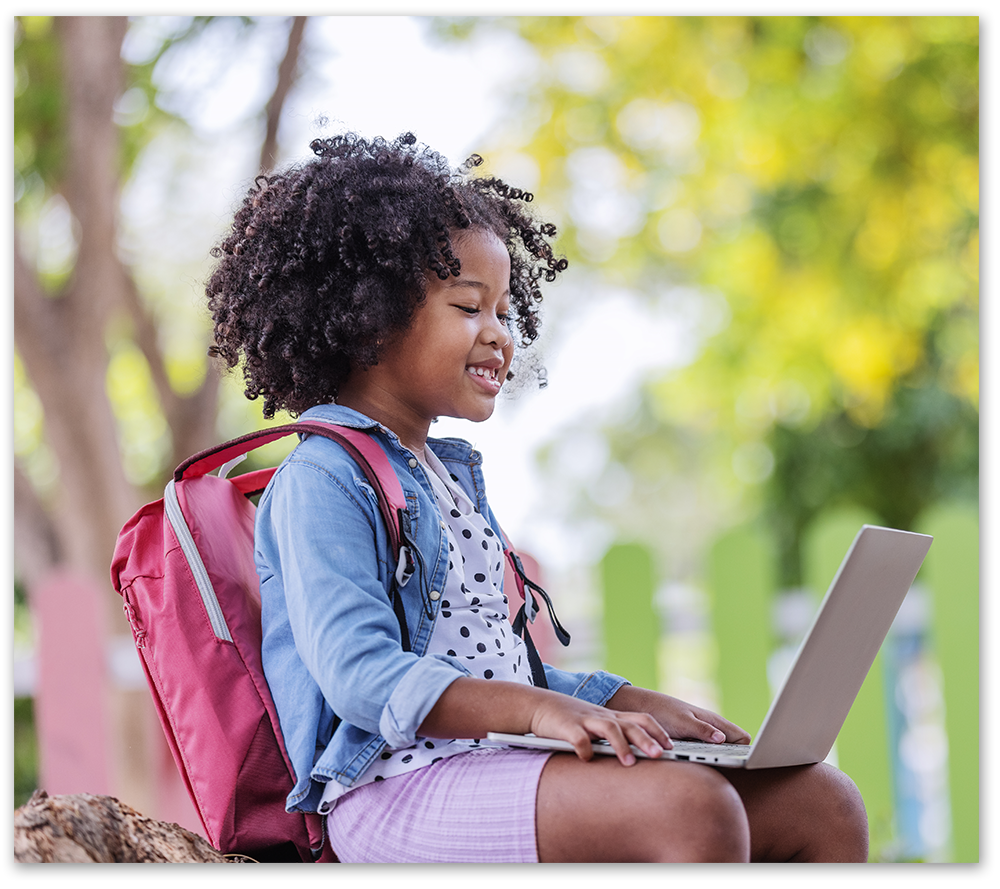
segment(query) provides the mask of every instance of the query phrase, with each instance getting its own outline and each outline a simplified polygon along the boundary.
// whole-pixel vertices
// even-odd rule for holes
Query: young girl
[[[498,525],[487,503],[479,454],[462,440],[428,438],[429,426],[439,415],[485,421],[510,374],[516,339],[527,346],[538,334],[539,281],[552,281],[567,265],[552,252],[553,225],[535,223],[525,208],[532,196],[494,179],[470,176],[478,157],[457,171],[407,133],[391,143],[348,135],[313,142],[315,159],[276,175],[258,178],[238,211],[230,234],[212,253],[219,261],[206,289],[215,324],[215,351],[232,368],[242,360],[248,398],[262,397],[265,418],[278,411],[366,430],[386,452],[408,498],[416,570],[399,589],[407,633],[404,637],[390,598],[396,564],[373,492],[354,461],[337,443],[307,435],[277,471],[257,507],[256,554],[263,607],[263,662],[296,778],[286,809],[325,813],[332,847],[343,862],[406,862],[867,860],[867,823],[862,800],[850,779],[827,765],[745,772],[656,759],[674,737],[747,743],[748,733],[720,716],[604,672],[572,673],[545,666],[547,688],[534,686],[524,642],[512,632]],[[510,748],[484,741],[489,731],[537,734],[571,741],[575,755]],[[592,756],[591,739],[607,739],[617,756]],[[636,760],[630,743],[654,758]]]

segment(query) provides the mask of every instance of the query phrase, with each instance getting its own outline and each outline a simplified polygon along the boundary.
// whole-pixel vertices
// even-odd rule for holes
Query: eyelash
[[[512,316],[508,313],[502,313],[497,315],[499,320],[506,325],[511,324]],[[473,308],[461,306],[457,306],[460,310],[470,315],[474,315],[478,314],[480,310],[477,308]]]

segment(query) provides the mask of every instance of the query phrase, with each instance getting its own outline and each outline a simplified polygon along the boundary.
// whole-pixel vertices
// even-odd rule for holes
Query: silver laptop
[[[742,768],[780,767],[821,762],[827,757],[868,672],[933,540],[931,536],[864,524],[856,536],[839,569],[752,744],[711,744],[674,740],[674,747],[659,758]],[[572,751],[569,741],[490,732],[487,739],[515,746]],[[615,755],[606,740],[593,743],[594,752]],[[646,755],[632,745],[637,758]]]

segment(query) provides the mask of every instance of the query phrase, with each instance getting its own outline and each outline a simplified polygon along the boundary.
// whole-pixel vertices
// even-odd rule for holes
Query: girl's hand
[[[622,686],[607,703],[607,708],[632,712],[637,711],[648,713],[675,738],[696,740],[711,743],[720,743],[724,742],[746,744],[750,743],[750,736],[745,730],[712,712],[692,705],[675,698],[651,690],[628,686]]]
[[[622,764],[626,766],[634,764],[636,759],[629,745],[634,745],[652,758],[658,758],[664,749],[669,749],[673,746],[666,731],[649,713],[614,710],[564,695],[552,694],[544,697],[537,702],[531,717],[530,731],[539,736],[565,739],[571,743],[580,759],[589,761],[595,755],[591,746],[592,740],[603,739],[608,741]]]

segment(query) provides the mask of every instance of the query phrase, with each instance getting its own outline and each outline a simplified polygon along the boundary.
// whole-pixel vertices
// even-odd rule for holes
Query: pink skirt
[[[332,848],[342,863],[507,863],[538,862],[534,808],[539,779],[550,752],[505,748],[482,748],[450,757],[416,771],[359,787],[340,798],[326,819]]]

